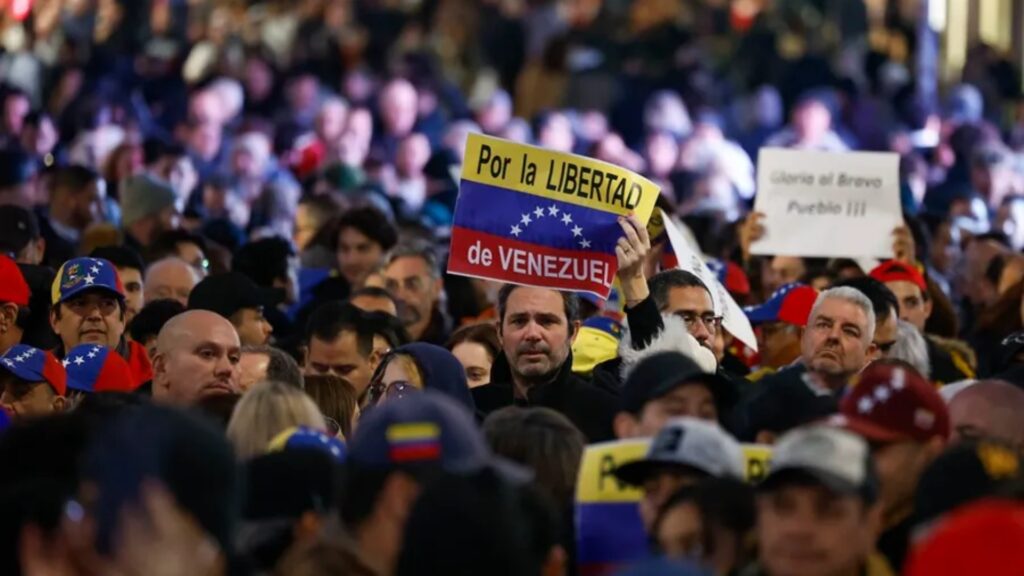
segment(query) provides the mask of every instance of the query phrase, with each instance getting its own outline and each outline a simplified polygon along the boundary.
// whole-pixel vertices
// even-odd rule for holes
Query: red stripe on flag
[[[440,458],[441,452],[441,446],[437,443],[428,443],[426,444],[416,444],[392,446],[389,451],[390,460],[393,462],[403,462],[429,460],[436,460]]]
[[[581,250],[563,250],[480,232],[456,226],[452,230],[451,245],[448,272],[561,290],[579,290],[593,292],[606,299],[610,292],[610,287],[617,269],[617,260],[614,254]]]

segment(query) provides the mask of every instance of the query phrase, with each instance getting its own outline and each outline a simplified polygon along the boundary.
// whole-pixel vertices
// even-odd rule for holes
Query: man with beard
[[[74,257],[83,232],[90,226],[103,220],[106,191],[105,183],[98,173],[84,166],[72,165],[56,170],[49,180],[49,203],[46,213],[41,215],[39,221],[41,234],[45,241],[44,262],[53,268],[57,268],[67,260]]]
[[[116,350],[128,362],[135,380],[133,384],[138,386],[152,378],[152,368],[144,347],[140,343],[125,339],[126,307],[124,287],[114,265],[106,260],[86,257],[69,260],[60,268],[53,282],[51,293],[50,326],[62,342],[54,354],[62,359],[67,351],[83,343],[106,346]]]
[[[450,324],[438,306],[442,289],[442,280],[436,257],[429,246],[407,245],[397,247],[388,256],[384,271],[387,290],[395,297],[399,304],[399,316],[409,333],[411,340],[443,345],[447,340],[450,330]]]
[[[130,177],[122,184],[121,191],[122,223],[125,235],[125,245],[145,255],[161,232],[178,228],[180,217],[176,205],[177,198],[170,184],[146,174]]]
[[[544,288],[504,285],[498,295],[498,324],[502,350],[491,367],[491,383],[471,389],[478,410],[487,414],[509,405],[546,407],[562,413],[580,429],[590,442],[614,439],[613,420],[621,405],[617,397],[622,382],[618,373],[598,367],[589,379],[572,372],[571,344],[579,324],[579,299],[574,293]],[[635,216],[619,219],[624,233],[617,244],[618,276],[632,332],[630,340],[633,347],[640,348],[648,345],[663,325],[649,294],[643,268],[651,245],[646,229]]]
[[[190,310],[170,319],[159,333],[154,361],[153,396],[157,402],[180,405],[192,405],[211,396],[238,394],[241,390],[239,385],[241,346],[238,335],[230,322],[214,312],[203,310]]]
[[[843,396],[851,379],[863,369],[874,352],[875,317],[871,301],[861,291],[848,287],[838,287],[822,291],[816,300],[801,338],[801,357],[798,363],[760,380],[757,391],[740,410],[742,439],[769,443],[777,435],[797,426],[837,411],[839,399]]]

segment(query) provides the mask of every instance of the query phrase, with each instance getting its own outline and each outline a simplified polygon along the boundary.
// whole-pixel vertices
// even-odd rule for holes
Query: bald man
[[[195,286],[201,279],[197,270],[186,261],[177,257],[169,257],[154,262],[147,268],[144,279],[145,293],[145,303],[147,304],[155,300],[168,299],[179,301],[182,305],[187,306],[189,294]]]
[[[984,437],[1003,441],[1011,444],[1019,449],[1024,450],[1024,420],[1020,416],[1024,411],[1024,391],[1008,383],[997,380],[986,380],[965,388],[959,392],[949,401],[948,405],[951,421],[953,442],[965,438]]]
[[[191,310],[174,317],[166,323],[159,333],[154,358],[153,398],[158,402],[181,405],[192,405],[207,397],[240,393],[240,339],[231,323],[216,313],[202,310]]]

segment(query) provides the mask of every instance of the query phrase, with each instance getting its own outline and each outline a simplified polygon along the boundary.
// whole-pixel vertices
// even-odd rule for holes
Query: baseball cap
[[[618,353],[618,347],[622,337],[622,325],[612,318],[601,316],[596,316],[586,320],[580,328],[573,340],[572,347],[572,371],[579,373],[589,373],[599,364],[616,357]]]
[[[129,177],[121,186],[120,197],[121,201],[122,225],[129,226],[144,218],[158,214],[165,209],[174,207],[176,202],[176,195],[170,184],[147,174],[143,174]]]
[[[116,268],[113,264],[106,260],[86,257],[79,257],[67,261],[59,269],[54,280],[51,291],[52,304],[64,302],[87,290],[102,290],[112,293],[120,299],[124,299],[124,289]]]
[[[992,500],[975,503],[956,511],[946,520],[940,524],[932,534],[911,551],[904,574],[911,576],[958,576],[966,574],[983,574],[987,576],[1018,576],[1024,563],[1024,548],[1020,544],[1024,539],[1024,504],[1011,501]]]
[[[734,405],[738,398],[738,393],[732,383],[716,373],[704,371],[692,358],[679,352],[667,351],[653,354],[639,361],[626,378],[621,391],[621,411],[638,414],[648,402],[664,396],[678,388],[695,383],[704,384],[710,391],[721,414]]]
[[[13,256],[25,248],[30,242],[39,238],[40,234],[38,219],[30,210],[16,205],[0,205],[0,251]]]
[[[1022,467],[1020,454],[1010,445],[988,439],[960,442],[950,447],[937,457],[924,471],[915,494],[914,517],[916,525],[926,524],[969,502],[994,494],[999,488],[1021,477]]]
[[[631,565],[627,568],[614,573],[617,576],[712,576],[714,573],[705,568],[689,562],[683,562],[678,560],[661,557],[650,559]]]
[[[7,303],[11,303],[21,306],[27,306],[29,302],[31,293],[28,285],[19,267],[12,259],[5,255],[0,255],[0,302]]]
[[[851,390],[840,403],[840,412],[829,420],[830,424],[841,427],[861,435],[871,442],[891,442],[899,440],[910,440],[924,442],[936,436],[947,438],[950,433],[950,419],[945,403],[936,389],[920,374],[908,367],[876,362],[867,367],[855,380]]]
[[[923,293],[927,293],[927,283],[922,273],[915,268],[894,260],[890,260],[877,266],[869,272],[869,276],[883,283],[899,281],[909,282],[920,288]]]
[[[447,472],[458,473],[472,473],[486,468],[494,459],[470,413],[464,406],[438,392],[427,389],[418,394],[407,396],[376,406],[362,417],[349,444],[348,464],[357,468],[367,468],[384,470],[428,466],[437,466]]]
[[[132,392],[136,387],[136,381],[126,361],[114,350],[108,347],[90,344],[80,344],[69,351],[62,362],[67,374],[67,388],[85,393],[102,392]]]
[[[740,479],[744,477],[744,458],[741,446],[736,440],[715,423],[688,417],[670,419],[653,439],[646,455],[643,459],[625,463],[614,470],[614,475],[621,481],[638,487],[654,472],[667,466],[691,469],[713,477],[729,477]]]
[[[242,309],[274,306],[283,300],[284,294],[281,289],[260,287],[243,273],[233,271],[208,276],[197,284],[189,295],[188,308],[213,311],[226,318],[230,318],[234,313]]]
[[[344,461],[347,453],[347,448],[344,442],[321,431],[307,426],[297,426],[286,429],[272,439],[267,448],[268,453],[272,452],[302,450],[315,450],[323,452],[339,463]]]
[[[0,368],[5,370],[21,380],[28,382],[47,382],[58,396],[65,396],[67,388],[67,375],[63,366],[51,353],[26,345],[19,344],[10,348],[0,359]]]
[[[768,474],[759,486],[763,490],[769,490],[794,478],[809,478],[838,493],[859,495],[869,502],[877,497],[878,481],[872,462],[870,448],[864,439],[848,431],[823,425],[808,425],[791,431],[781,437],[773,449]]]
[[[783,322],[801,327],[806,326],[811,310],[818,296],[817,291],[812,287],[798,283],[791,283],[778,288],[767,301],[758,306],[747,307],[743,310],[752,324],[775,322]]]
[[[264,454],[244,463],[245,483],[245,503],[243,509],[243,518],[250,521],[259,520],[272,520],[288,518],[297,519],[306,511],[322,513],[334,508],[341,473],[337,461],[328,453],[316,450],[289,450]]]

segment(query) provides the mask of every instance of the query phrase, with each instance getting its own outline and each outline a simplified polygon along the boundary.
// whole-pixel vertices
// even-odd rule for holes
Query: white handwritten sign
[[[817,257],[892,257],[892,231],[903,224],[900,195],[898,154],[890,153],[832,153],[766,148],[760,150],[758,168],[758,189],[754,210],[764,213],[765,235],[751,246],[751,254]]]
[[[661,212],[668,239],[678,262],[678,268],[694,274],[705,284],[711,294],[715,313],[722,316],[722,325],[727,331],[744,344],[756,352],[758,348],[755,334],[748,318],[739,305],[733,298],[699,255],[696,249],[688,242],[667,213]]]

